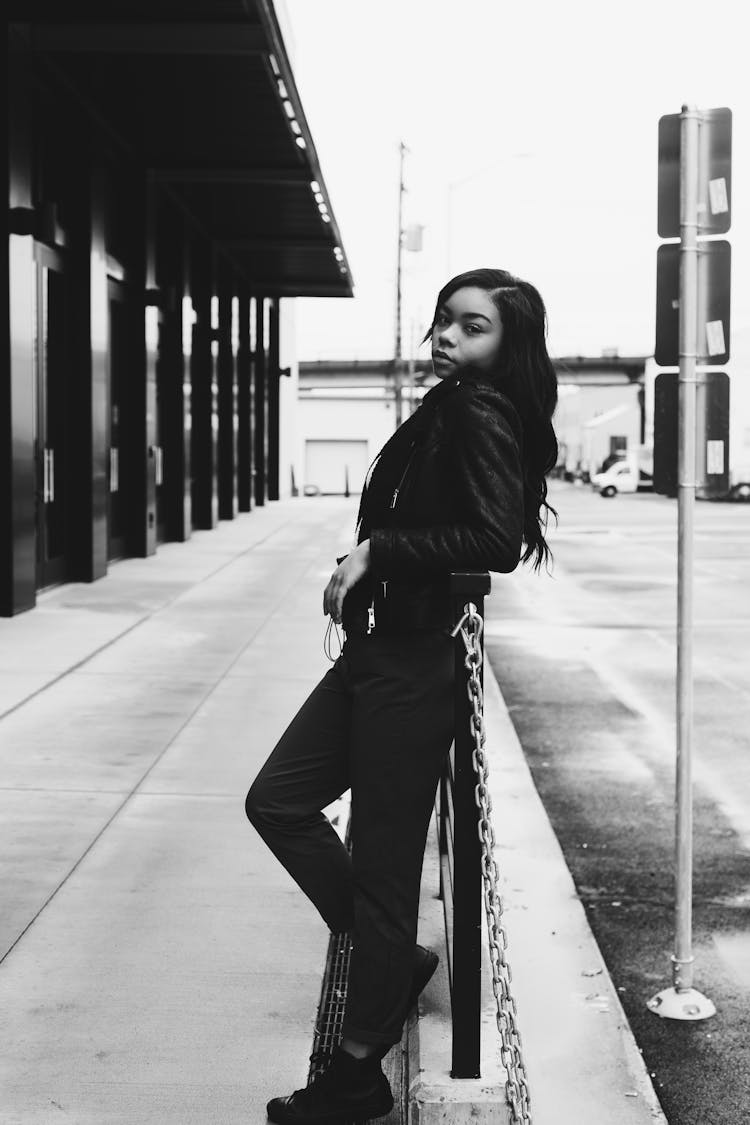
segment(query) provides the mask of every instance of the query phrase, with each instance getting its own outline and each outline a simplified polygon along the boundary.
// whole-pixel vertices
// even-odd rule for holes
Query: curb
[[[526,760],[492,669],[485,662],[485,702],[490,758],[490,788],[498,843],[496,849],[509,945],[508,958],[511,966],[535,1125],[668,1125],[608,971],[592,933],[562,853],[532,779]],[[504,1089],[505,1072],[500,1064],[494,998],[485,955],[482,968],[482,1078],[456,1081],[450,1078],[451,1025],[442,905],[437,897],[438,871],[436,834],[431,830],[425,857],[419,925],[420,941],[442,951],[441,966],[420,1000],[421,1015],[408,1028],[409,1093],[408,1125],[458,1125],[491,1122],[502,1125],[511,1120]],[[488,935],[483,923],[483,950]]]

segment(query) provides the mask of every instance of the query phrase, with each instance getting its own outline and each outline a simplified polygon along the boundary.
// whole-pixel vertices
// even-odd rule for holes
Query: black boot
[[[404,1022],[416,1004],[420,995],[436,970],[439,963],[439,957],[433,950],[416,944],[412,981],[404,1017]],[[384,1058],[395,1044],[387,1044],[378,1049],[379,1058]]]
[[[407,1016],[417,1002],[419,997],[436,970],[439,962],[439,956],[431,949],[417,944],[415,952],[415,962],[413,972],[412,982],[407,1005]]]
[[[308,1086],[285,1097],[273,1098],[267,1105],[268,1118],[277,1125],[346,1125],[350,1122],[362,1122],[388,1114],[393,1106],[393,1098],[388,1080],[383,1073],[379,1055],[371,1055],[363,1059],[355,1058],[339,1046],[334,1051],[327,1071],[312,1080]]]

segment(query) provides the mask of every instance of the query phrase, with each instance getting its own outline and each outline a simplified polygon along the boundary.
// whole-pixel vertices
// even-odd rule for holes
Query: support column
[[[231,276],[224,267],[220,272],[218,288],[218,355],[217,362],[219,441],[219,519],[234,519],[238,512],[237,491],[237,390],[236,355],[238,327],[238,313],[235,306]]]
[[[157,518],[164,540],[183,541],[189,538],[191,529],[190,448],[190,357],[192,350],[193,310],[189,287],[189,240],[185,235],[184,220],[162,203],[158,233],[158,283],[165,296],[160,333],[157,388],[159,429],[158,444],[160,451],[157,468],[161,476]]]
[[[34,266],[33,262],[31,148],[32,134],[30,78],[26,53],[12,48],[9,52],[9,103],[8,166],[10,230],[3,266],[8,272],[8,309],[4,345],[9,361],[0,368],[0,442],[6,450],[0,478],[0,614],[9,616],[34,606],[36,599],[36,495],[34,396],[34,340],[36,330],[33,297]]]
[[[165,294],[157,288],[156,255],[157,221],[155,187],[148,177],[140,186],[144,204],[142,214],[135,216],[135,245],[143,248],[136,265],[137,273],[134,286],[137,311],[135,319],[139,337],[136,342],[138,361],[135,365],[134,378],[137,382],[137,396],[134,412],[134,459],[137,465],[137,492],[134,501],[133,524],[135,541],[133,554],[143,557],[155,554],[157,537],[156,516],[156,477],[159,454],[157,448],[157,371],[159,344]]]
[[[278,297],[269,302],[269,336],[268,379],[268,499],[279,500],[279,488],[280,420],[280,311]]]
[[[267,302],[261,297],[256,297],[256,344],[254,354],[254,386],[255,392],[254,409],[255,431],[254,437],[255,453],[255,479],[254,483],[256,504],[261,505],[265,504],[268,494],[268,360],[266,349]]]
[[[103,170],[89,168],[87,151],[83,146],[70,157],[78,161],[81,173],[72,225],[71,268],[71,290],[75,295],[76,314],[71,319],[71,395],[74,401],[73,416],[77,421],[71,439],[71,481],[76,503],[71,506],[71,577],[80,581],[92,581],[106,574],[108,554],[109,423],[109,327],[108,284],[105,235],[106,197]]]
[[[238,474],[238,509],[242,512],[250,511],[254,502],[253,477],[253,421],[252,348],[250,332],[250,316],[251,298],[247,290],[241,286],[239,292],[239,313],[237,367],[237,409],[238,421],[237,444]]]
[[[195,241],[191,265],[191,288],[196,319],[193,330],[191,366],[192,408],[191,450],[192,456],[192,498],[193,528],[212,529],[218,522],[217,450],[216,357],[218,342],[214,339],[212,312],[215,308],[214,295],[214,270],[213,253],[209,245]]]

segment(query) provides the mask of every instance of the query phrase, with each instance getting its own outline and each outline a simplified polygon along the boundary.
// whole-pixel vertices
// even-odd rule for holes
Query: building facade
[[[292,308],[295,296],[352,296],[350,272],[271,0],[174,3],[167,0],[101,6],[81,0],[64,5],[30,0],[12,4],[8,35],[9,107],[7,160],[9,211],[5,361],[0,379],[0,613],[11,615],[34,606],[37,591],[60,581],[95,581],[118,557],[153,554],[161,541],[182,539],[291,491],[295,451],[283,436],[282,411],[297,407]]]

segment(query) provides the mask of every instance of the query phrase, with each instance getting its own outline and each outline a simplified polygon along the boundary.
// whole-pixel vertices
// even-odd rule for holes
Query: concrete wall
[[[628,448],[640,444],[640,411],[638,403],[638,387],[634,385],[606,387],[587,387],[565,384],[560,387],[560,397],[554,423],[566,470],[574,471],[578,468],[590,472],[597,471],[609,451],[609,440],[612,435],[626,436]],[[598,417],[621,406],[626,408],[622,413],[593,427],[585,425]]]
[[[332,392],[318,389],[300,393],[298,405],[298,463],[304,468],[304,452],[306,439],[325,440],[366,440],[368,447],[368,465],[395,430],[394,404],[379,390]],[[351,481],[351,488],[358,493],[361,489],[361,482]]]

